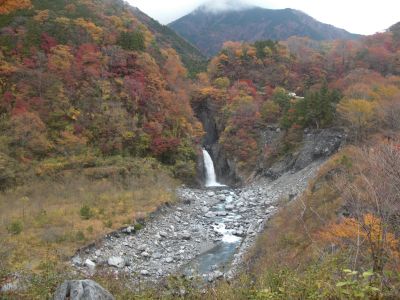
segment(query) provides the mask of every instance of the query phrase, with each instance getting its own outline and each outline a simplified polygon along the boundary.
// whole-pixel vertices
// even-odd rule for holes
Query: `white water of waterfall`
[[[212,187],[225,186],[217,182],[216,177],[214,166],[212,159],[208,152],[204,149],[203,150],[203,155],[204,163],[206,171],[206,187]]]

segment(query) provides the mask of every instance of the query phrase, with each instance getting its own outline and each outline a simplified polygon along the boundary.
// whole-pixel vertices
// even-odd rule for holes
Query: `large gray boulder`
[[[126,264],[126,263],[124,259],[125,258],[113,256],[108,259],[108,265],[113,266],[119,268],[123,268]]]
[[[61,285],[57,289],[54,296],[53,300],[112,300],[116,299],[106,290],[94,281],[90,280],[69,280],[71,281],[66,281]]]

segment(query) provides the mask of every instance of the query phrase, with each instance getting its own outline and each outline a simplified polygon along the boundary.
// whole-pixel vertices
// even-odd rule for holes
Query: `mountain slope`
[[[99,153],[105,156],[123,155],[130,156],[152,156],[169,165],[175,165],[179,160],[193,159],[193,132],[198,130],[198,124],[193,115],[189,102],[190,85],[178,54],[172,47],[176,45],[186,45],[178,49],[189,57],[195,49],[178,37],[153,31],[142,19],[147,18],[121,0],[25,0],[17,3],[10,0],[6,10],[0,10],[0,129],[0,155],[4,155],[11,160],[23,161],[29,166],[32,162],[68,156],[84,156],[88,153]],[[197,51],[193,57],[201,57]]]
[[[174,48],[180,56],[184,65],[188,70],[191,75],[195,74],[200,70],[205,70],[207,63],[206,57],[202,54],[200,50],[180,36],[174,31],[167,26],[162,25],[158,22],[145,14],[135,7],[132,11],[136,18],[142,22],[153,34],[158,43],[167,46]]]
[[[212,12],[203,6],[191,13],[173,22],[169,26],[208,55],[215,55],[225,41],[238,41],[253,42],[257,40],[264,40],[268,39],[277,40],[285,40],[291,36],[306,36],[316,40],[351,39],[355,39],[359,35],[352,34],[342,29],[326,24],[320,22],[300,11],[289,9],[274,10],[255,7],[247,8],[240,11],[235,10],[219,12]]]

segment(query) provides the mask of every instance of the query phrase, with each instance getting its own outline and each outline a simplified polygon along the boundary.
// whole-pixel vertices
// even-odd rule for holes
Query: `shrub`
[[[90,219],[93,215],[93,213],[91,209],[88,205],[83,205],[80,210],[80,215],[82,219],[86,220]]]
[[[14,221],[7,227],[7,231],[11,234],[16,235],[20,234],[22,232],[23,228],[22,222],[18,220],[17,220],[15,221]]]
[[[139,223],[137,223],[134,225],[134,229],[137,231],[142,229],[143,227],[143,225]]]

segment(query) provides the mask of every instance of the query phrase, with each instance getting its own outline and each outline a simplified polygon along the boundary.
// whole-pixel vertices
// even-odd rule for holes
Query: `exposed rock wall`
[[[297,171],[302,169],[317,160],[327,158],[339,150],[339,148],[346,142],[346,135],[342,129],[338,128],[329,128],[331,129],[309,130],[305,129],[300,147],[276,161],[270,166],[260,164],[258,172],[265,176],[273,179],[277,178],[287,171]],[[283,137],[279,130],[271,129],[270,132],[265,133],[264,136],[266,138],[265,143],[268,145],[279,142]]]

